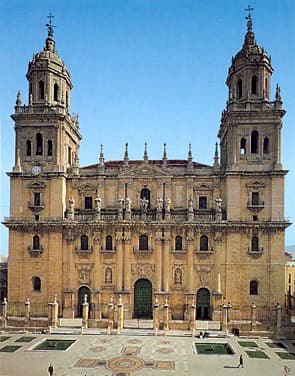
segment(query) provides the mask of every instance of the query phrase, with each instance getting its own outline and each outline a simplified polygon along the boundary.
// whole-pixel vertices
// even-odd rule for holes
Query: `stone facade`
[[[10,202],[10,217],[5,219],[5,224],[9,229],[9,281],[8,302],[49,302],[56,295],[64,318],[81,316],[85,293],[88,297],[90,318],[97,319],[107,316],[107,306],[112,296],[122,295],[126,318],[151,318],[155,299],[161,303],[169,301],[171,319],[185,319],[189,312],[188,305],[196,302],[196,319],[221,319],[220,305],[226,300],[232,307],[232,318],[248,318],[252,302],[256,303],[259,320],[268,318],[276,303],[284,304],[284,232],[289,223],[284,220],[284,177],[286,173],[281,164],[281,133],[283,110],[278,86],[274,101],[270,101],[271,61],[265,50],[257,45],[249,16],[243,47],[232,60],[227,79],[229,93],[219,130],[220,148],[216,145],[213,166],[193,162],[190,146],[186,160],[167,160],[165,144],[162,159],[149,161],[146,144],[142,160],[129,160],[127,143],[123,160],[105,162],[102,145],[98,163],[84,167],[79,167],[79,143],[81,139],[77,117],[70,115],[70,92],[72,87],[70,76],[64,63],[56,53],[52,27],[48,25],[48,34],[44,50],[34,55],[26,76],[29,84],[28,105],[22,105],[19,92],[13,116],[16,135],[15,165],[9,174],[11,183]]]

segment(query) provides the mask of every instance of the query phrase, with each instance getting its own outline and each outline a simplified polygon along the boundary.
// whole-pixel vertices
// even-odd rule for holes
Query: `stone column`
[[[63,294],[64,298],[63,319],[64,318],[74,318],[74,314],[73,301],[74,290],[69,289],[65,289]]]
[[[116,290],[118,291],[122,291],[123,270],[123,243],[121,238],[121,234],[117,233],[116,237],[117,239],[117,273],[116,271],[117,277]]]
[[[162,291],[162,242],[160,238],[159,239],[160,234],[159,233],[156,235],[156,239],[155,243],[156,247],[155,253],[156,265],[155,275],[156,279],[156,291]]]
[[[255,302],[252,302],[251,309],[251,330],[254,330],[256,326],[256,307]]]
[[[7,327],[7,303],[8,305],[7,301],[6,297],[5,297],[2,303],[2,327]]]
[[[89,303],[87,301],[87,294],[85,294],[84,297],[84,301],[82,305],[82,328],[88,328],[88,323],[89,307]]]
[[[51,325],[53,328],[57,328],[58,326],[58,305],[57,298],[55,295],[54,300],[51,304]]]
[[[30,319],[30,302],[29,298],[27,298],[25,304],[25,320],[27,323]]]
[[[110,300],[108,304],[108,326],[107,330],[108,334],[110,334],[112,329],[113,329],[114,323],[114,309],[113,298],[114,297],[110,296]]]
[[[192,303],[190,307],[190,329],[192,332],[192,336],[196,335],[195,334],[195,323],[196,311],[195,300],[193,296],[192,298]]]
[[[227,335],[228,333],[228,320],[227,315],[228,307],[226,303],[225,302],[222,306],[222,329]]]
[[[276,338],[280,338],[281,334],[281,320],[282,308],[280,304],[278,302],[275,308],[276,312]]]
[[[118,333],[118,335],[123,328],[124,322],[124,306],[122,301],[122,297],[123,296],[119,295],[118,308],[118,328],[117,326]]]
[[[162,280],[163,287],[163,291],[167,292],[169,291],[170,283],[170,272],[169,274],[170,268],[170,256],[169,258],[170,252],[170,248],[169,250],[170,244],[170,240],[166,240],[166,239],[162,241],[163,251],[163,282]]]
[[[163,318],[164,330],[164,335],[167,335],[167,333],[169,329],[169,308],[168,299],[166,296],[165,301],[165,303],[163,308],[164,308]]]
[[[159,307],[158,298],[156,295],[153,309],[153,328],[155,332],[155,334],[156,336],[159,328]]]
[[[131,290],[131,284],[130,280],[131,272],[131,258],[132,260],[131,253],[132,253],[131,246],[131,238],[130,234],[125,234],[124,247],[124,291],[130,292]]]
[[[194,257],[194,251],[193,246],[194,248],[194,242],[193,238],[192,229],[189,229],[187,235],[187,274],[186,287],[186,291],[190,293],[190,292],[193,293],[193,285],[194,265],[193,267],[194,261],[193,263]]]
[[[95,319],[101,320],[102,313],[101,312],[101,292],[98,290],[94,290],[94,294],[95,308]]]

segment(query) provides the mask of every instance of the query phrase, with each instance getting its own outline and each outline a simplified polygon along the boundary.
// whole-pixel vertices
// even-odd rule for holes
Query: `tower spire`
[[[144,147],[145,145],[144,152],[144,158],[143,156],[144,161],[148,161],[147,145],[147,142],[145,142]]]
[[[56,27],[56,26],[52,24],[52,20],[54,17],[50,12],[49,16],[46,17],[49,18],[49,23],[46,23],[47,30],[48,34],[46,41],[46,44],[44,50],[55,52],[55,42],[53,38],[54,27]]]
[[[163,150],[163,165],[166,166],[167,164],[167,156],[166,147],[166,143],[164,143]]]
[[[126,143],[125,146],[124,161],[124,165],[127,166],[128,164],[129,157],[128,152],[128,143]]]
[[[247,8],[244,10],[249,13],[248,14],[245,18],[247,21],[247,27],[248,31],[252,31],[253,21],[252,23],[251,11],[255,10],[254,9],[254,8],[250,6],[250,3]]]

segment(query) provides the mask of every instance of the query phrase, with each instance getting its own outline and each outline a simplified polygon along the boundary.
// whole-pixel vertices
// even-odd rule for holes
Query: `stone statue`
[[[194,208],[193,210],[193,199],[190,197],[188,200],[188,210],[189,212],[193,212]]]
[[[122,211],[124,204],[124,200],[121,196],[118,200],[119,205],[119,209],[121,209]]]
[[[106,268],[105,273],[105,283],[112,283],[112,272],[111,268]]]
[[[140,202],[141,210],[145,213],[147,212],[148,206],[149,201],[144,197],[141,200],[140,198]]]
[[[162,199],[158,197],[157,200],[157,211],[162,211],[163,205],[163,200]]]
[[[72,196],[69,200],[69,209],[71,212],[75,212],[74,211],[75,202]]]
[[[165,209],[168,213],[170,211],[170,207],[171,201],[168,196],[167,198],[166,196],[165,205]]]
[[[102,201],[100,197],[98,196],[96,197],[95,198],[95,210],[98,212],[102,211],[101,210],[101,203]]]
[[[126,203],[126,210],[127,212],[131,212],[131,199],[127,197],[125,201]]]
[[[175,279],[175,284],[180,285],[182,284],[182,272],[180,268],[178,268],[175,270],[175,274],[174,281]]]
[[[215,210],[216,208],[216,213],[221,213],[222,211],[221,207],[222,199],[220,198],[215,198],[216,207]]]

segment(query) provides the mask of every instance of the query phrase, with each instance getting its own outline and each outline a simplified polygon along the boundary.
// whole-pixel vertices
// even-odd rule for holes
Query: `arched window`
[[[42,155],[43,153],[43,139],[42,134],[38,133],[36,135],[36,155]]]
[[[257,94],[257,76],[253,75],[255,76],[252,76],[251,83],[251,93],[253,94]]]
[[[251,137],[251,153],[253,154],[257,154],[258,152],[258,145],[259,135],[258,131],[254,130],[253,132],[252,130]]]
[[[44,81],[40,80],[38,85],[39,95],[39,99],[44,99]]]
[[[202,237],[201,235],[200,242],[200,250],[203,251],[208,251],[208,237],[204,235]]]
[[[252,295],[258,295],[258,282],[256,280],[252,280],[251,282],[250,280],[249,289],[249,294]]]
[[[269,152],[269,138],[267,137],[265,137],[263,141],[263,154],[268,154]]]
[[[40,237],[37,235],[36,234],[33,238],[33,249],[35,250],[39,250],[40,248]]]
[[[176,236],[175,239],[175,250],[177,251],[181,251],[182,249],[182,237],[180,236]]]
[[[59,88],[58,84],[55,83],[54,86],[54,101],[58,101],[59,99]]]
[[[80,239],[81,243],[81,250],[88,250],[88,236],[86,235],[82,235]]]
[[[32,150],[31,142],[32,141],[28,140],[26,142],[26,154],[27,156],[31,156],[31,148]]]
[[[40,277],[35,276],[33,277],[32,278],[32,286],[34,291],[41,291],[41,281]]]
[[[53,144],[52,140],[48,140],[47,147],[47,154],[48,156],[52,156],[53,154]]]
[[[40,206],[41,204],[41,196],[40,192],[34,192],[34,206]]]
[[[141,199],[145,198],[148,202],[148,208],[150,208],[150,190],[146,188],[144,188],[141,190],[140,197]]]
[[[106,250],[113,250],[112,240],[112,236],[108,235],[107,237],[106,235]]]
[[[245,138],[241,138],[240,143],[240,155],[245,155],[246,153],[246,140]]]
[[[265,91],[264,89],[265,93],[265,96],[268,97],[268,80],[269,79],[265,78]]]
[[[241,98],[243,93],[242,92],[242,81],[240,78],[237,83],[237,98],[239,99]]]
[[[254,252],[258,252],[259,250],[259,238],[257,236],[253,236],[251,240],[251,251]]]
[[[105,270],[105,284],[111,284],[112,282],[112,269],[111,267],[107,267]]]
[[[141,235],[139,239],[139,250],[148,250],[148,237],[145,235]]]

